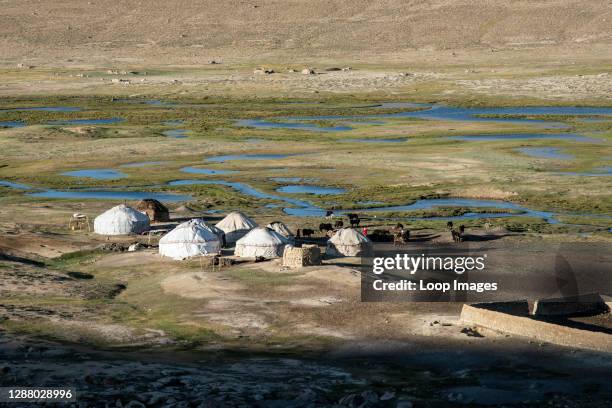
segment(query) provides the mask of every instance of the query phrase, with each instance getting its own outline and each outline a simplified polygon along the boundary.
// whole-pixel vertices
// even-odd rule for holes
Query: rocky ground
[[[470,347],[454,350],[450,347],[432,349],[423,345],[390,343],[358,344],[323,356],[295,355],[190,355],[183,352],[167,353],[122,353],[114,351],[92,351],[80,346],[66,346],[7,335],[0,331],[0,386],[30,385],[74,387],[77,391],[77,402],[71,405],[77,407],[214,407],[222,406],[295,407],[333,406],[342,407],[437,407],[455,405],[477,406],[566,407],[606,407],[611,397],[609,387],[611,362],[609,358],[581,352],[574,352],[550,361],[550,355],[556,351],[541,345],[539,352],[530,352],[519,348],[493,354]],[[19,406],[42,406],[38,402]],[[439,358],[447,362],[443,365],[438,363]]]

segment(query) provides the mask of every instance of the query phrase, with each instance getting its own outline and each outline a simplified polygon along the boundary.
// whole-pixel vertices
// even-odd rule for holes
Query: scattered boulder
[[[305,68],[300,72],[304,75],[315,75],[316,73],[313,69],[309,68]]]

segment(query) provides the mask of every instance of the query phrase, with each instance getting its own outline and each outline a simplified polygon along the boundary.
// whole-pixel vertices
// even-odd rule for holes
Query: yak
[[[319,231],[323,233],[325,232],[332,231],[333,231],[333,227],[331,223],[321,223],[319,226]]]
[[[455,242],[459,242],[463,241],[462,234],[458,231],[454,229],[451,229],[451,233],[453,241]]]
[[[297,238],[303,237],[308,238],[315,234],[313,233],[316,232],[312,229],[305,228],[301,229],[298,229],[297,234]]]
[[[358,214],[352,213],[348,213],[347,216],[351,225],[351,227],[355,227],[359,226],[360,222],[360,219]]]

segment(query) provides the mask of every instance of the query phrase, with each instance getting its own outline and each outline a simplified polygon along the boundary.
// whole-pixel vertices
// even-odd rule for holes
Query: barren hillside
[[[94,62],[110,60],[130,62],[180,63],[200,63],[213,57],[238,60],[281,57],[359,59],[372,61],[377,56],[423,51],[481,50],[535,47],[545,47],[581,50],[596,44],[612,44],[612,3],[608,0],[479,1],[477,6],[470,0],[383,0],[379,1],[347,0],[336,1],[322,0],[201,0],[195,1],[167,0],[128,1],[104,0],[89,1],[71,0],[0,0],[2,20],[0,27],[0,61],[4,64],[26,61],[44,62],[75,60]]]

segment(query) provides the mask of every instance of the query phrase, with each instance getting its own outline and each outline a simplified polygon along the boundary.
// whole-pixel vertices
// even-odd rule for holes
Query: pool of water
[[[597,177],[603,177],[612,176],[612,167],[608,166],[604,167],[595,168],[592,172],[559,172],[555,174],[561,175],[574,176]]]
[[[557,123],[533,119],[517,118],[499,118],[483,117],[483,115],[499,115],[532,116],[547,115],[556,116],[571,115],[582,116],[605,115],[612,115],[612,108],[582,107],[512,107],[490,108],[474,108],[454,107],[442,105],[431,105],[429,109],[412,112],[401,113],[395,115],[438,120],[473,121],[501,122],[530,123],[556,125]]]
[[[559,223],[554,213],[545,211],[532,210],[514,203],[500,201],[453,198],[420,200],[408,205],[346,210],[335,210],[336,215],[351,212],[376,213],[381,212],[401,212],[432,209],[438,207],[496,208],[501,211],[494,213],[468,213],[460,216],[444,217],[429,217],[425,218],[413,217],[406,218],[412,220],[446,220],[479,219],[521,216],[541,218],[552,224]],[[253,197],[283,202],[293,206],[282,208],[286,214],[299,217],[322,217],[326,216],[326,211],[305,200],[300,200],[274,194],[263,192],[243,183],[220,180],[175,180],[167,184],[171,186],[200,185],[222,185],[232,188],[241,193]],[[136,200],[151,198],[163,201],[188,201],[193,198],[189,195],[137,191],[103,190],[83,189],[62,191],[50,189],[45,189],[27,194],[34,197],[67,199]],[[14,182],[0,181],[0,185],[23,190],[32,190],[33,187]],[[597,217],[612,219],[611,216],[577,213],[568,215]],[[359,203],[365,205],[380,203],[375,201],[365,201]],[[278,204],[268,204],[266,208],[277,208]],[[504,211],[511,210],[520,212],[520,214]]]
[[[114,118],[98,119],[81,119],[67,120],[51,121],[46,124],[53,125],[94,125],[115,124],[124,121],[124,119],[115,117]]]
[[[339,188],[325,187],[321,186],[307,185],[288,185],[276,189],[277,192],[295,194],[302,194],[325,195],[332,195],[341,194],[345,192],[346,190]]]
[[[161,165],[167,162],[157,161],[149,161],[147,162],[141,162],[129,163],[121,165],[120,167],[129,168],[145,167],[152,166]]]
[[[206,159],[206,161],[211,162],[217,162],[221,163],[229,161],[252,160],[267,160],[280,159],[292,156],[291,154],[243,154],[239,155],[227,155],[211,157]]]
[[[139,191],[105,190],[87,189],[62,190],[46,189],[41,189],[19,183],[2,180],[0,180],[0,186],[4,186],[15,189],[26,190],[34,190],[34,192],[27,193],[28,196],[44,198],[73,199],[124,200],[139,200],[147,198],[152,198],[161,201],[188,201],[192,199],[191,195],[187,195],[168,193],[162,193]]]
[[[602,140],[569,133],[546,134],[530,133],[524,133],[520,134],[510,134],[488,135],[473,135],[449,136],[444,138],[449,140],[470,141],[495,141],[518,140],[545,139],[564,140],[568,140],[580,142],[587,142],[592,143],[599,142]]]
[[[277,122],[256,119],[240,120],[235,124],[241,126],[259,128],[278,128],[297,129],[317,131],[335,131],[333,132],[352,130],[350,126],[322,127],[307,122],[329,120],[380,120],[406,117],[433,120],[480,122],[524,123],[538,125],[550,128],[567,128],[568,125],[558,122],[512,117],[507,118],[499,117],[484,117],[484,115],[518,115],[523,116],[546,115],[560,116],[565,115],[590,116],[599,115],[612,115],[612,108],[576,107],[527,107],[505,108],[471,108],[396,102],[376,105],[381,108],[406,108],[411,109],[404,112],[374,115],[349,115],[345,116],[333,115],[293,117],[280,117]],[[419,110],[412,110],[415,108],[422,108]]]
[[[173,130],[169,130],[162,132],[163,135],[170,138],[180,139],[187,138],[187,137],[190,132],[189,130],[183,129],[171,129]]]
[[[294,122],[274,122],[263,120],[256,120],[246,119],[237,121],[235,125],[242,127],[261,128],[265,129],[274,128],[280,128],[312,131],[325,132],[335,132],[352,130],[354,128],[346,125],[328,126],[321,126],[312,123]],[[342,117],[337,117],[337,119],[342,119]]]
[[[353,212],[373,213],[382,212],[404,212],[416,210],[426,210],[441,207],[498,208],[500,212],[492,213],[467,213],[460,216],[442,217],[429,217],[425,218],[413,217],[406,219],[415,220],[447,220],[480,219],[524,216],[540,218],[551,224],[560,223],[552,212],[533,210],[526,208],[514,203],[494,200],[483,200],[452,198],[436,199],[419,200],[412,204],[400,206],[392,206],[362,209],[340,210],[335,210],[335,214],[343,214]],[[173,186],[198,185],[221,185],[229,187],[243,194],[262,199],[267,199],[284,202],[293,206],[283,208],[284,212],[289,215],[299,217],[322,217],[326,216],[326,210],[307,201],[294,199],[283,196],[263,192],[243,183],[220,180],[175,180],[167,184]],[[520,211],[520,214],[509,212],[504,210]],[[587,214],[574,214],[578,215],[589,215]]]
[[[560,148],[552,147],[523,147],[514,149],[514,150],[532,157],[549,159],[570,160],[576,158],[572,154],[561,153]]]
[[[71,171],[62,173],[60,174],[63,175],[73,177],[91,178],[92,179],[105,180],[118,179],[127,177],[126,174],[116,170],[110,169],[88,169],[84,170]]]
[[[192,197],[188,195],[184,195],[165,193],[160,193],[136,191],[122,191],[100,190],[68,190],[64,191],[52,190],[45,190],[34,193],[28,193],[29,196],[45,198],[72,199],[126,200],[141,200],[146,198],[150,198],[162,201],[168,201],[172,202],[181,201],[189,201]]]
[[[22,121],[0,121],[0,128],[4,127],[7,128],[12,128],[25,127],[26,125],[26,123]]]
[[[366,209],[352,210],[335,210],[335,214],[341,214],[349,212],[362,212],[366,213],[389,212],[405,212],[417,210],[430,210],[439,207],[460,207],[483,208],[490,208],[501,209],[496,213],[467,213],[460,216],[442,217],[431,217],[423,218],[417,217],[407,218],[414,220],[445,220],[478,219],[509,217],[513,217],[518,215],[541,218],[552,224],[560,223],[551,212],[532,210],[510,202],[491,200],[483,200],[452,198],[447,198],[443,199],[433,199],[419,200],[414,203],[408,205],[379,207]],[[290,215],[302,217],[308,216],[313,217],[320,217],[325,216],[325,210],[310,206],[310,208],[286,208],[285,212]],[[505,212],[501,210],[521,211],[521,214],[516,214],[512,212]]]
[[[208,169],[208,168],[185,167],[179,170],[182,172],[192,174],[218,175],[230,174],[239,173],[239,171],[235,170]]]
[[[185,180],[175,180],[168,183],[168,185],[173,186],[198,185],[221,185],[229,187],[243,194],[253,197],[263,199],[267,199],[286,202],[286,203],[300,207],[311,207],[311,204],[305,201],[290,198],[263,192],[243,183],[237,182],[230,182],[222,180],[197,180],[193,179],[191,180],[187,179]]]
[[[0,180],[0,186],[3,186],[15,189],[26,190],[31,190],[32,188],[33,187],[23,184],[2,180]]]

